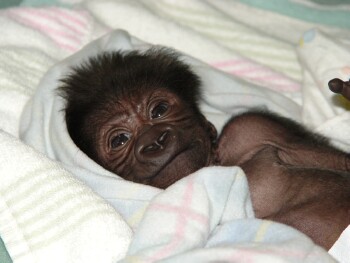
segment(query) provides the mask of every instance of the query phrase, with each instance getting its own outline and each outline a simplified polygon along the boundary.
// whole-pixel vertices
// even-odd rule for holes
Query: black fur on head
[[[190,105],[194,111],[199,113],[198,102],[200,95],[200,80],[192,71],[189,66],[182,62],[174,51],[164,48],[152,48],[144,52],[136,51],[123,52],[119,51],[109,52],[104,52],[94,57],[90,58],[79,66],[73,67],[71,73],[61,80],[62,85],[58,89],[58,94],[66,100],[65,112],[68,131],[73,140],[84,152],[92,153],[95,149],[87,149],[88,145],[94,145],[90,142],[84,142],[82,138],[91,138],[92,134],[84,136],[84,118],[100,109],[106,110],[106,103],[118,103],[118,98],[153,87],[166,88],[173,92]]]

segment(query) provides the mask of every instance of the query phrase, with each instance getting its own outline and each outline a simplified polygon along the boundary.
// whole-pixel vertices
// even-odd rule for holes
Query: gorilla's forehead
[[[134,110],[138,109],[142,111],[149,105],[155,102],[162,101],[162,100],[170,102],[181,102],[178,96],[167,88],[155,87],[146,88],[139,86],[130,91],[117,94],[115,99],[112,102],[118,110],[123,111],[127,111],[130,109]]]
[[[153,108],[160,103],[166,102],[171,108],[175,112],[180,112],[187,108],[184,102],[174,93],[165,88],[149,88],[145,89],[141,87],[138,89],[136,89],[132,92],[122,94],[118,94],[117,99],[110,98],[109,101],[108,106],[105,104],[102,111],[100,110],[96,113],[99,115],[100,121],[105,122],[114,123],[119,122],[124,122],[128,123],[133,122],[144,122],[148,119]]]

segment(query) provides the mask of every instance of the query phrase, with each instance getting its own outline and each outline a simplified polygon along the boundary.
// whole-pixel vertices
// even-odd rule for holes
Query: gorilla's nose
[[[151,141],[149,145],[143,145],[140,150],[141,150],[143,154],[151,153],[157,151],[161,150],[166,146],[166,142],[169,136],[169,133],[171,133],[167,130],[160,134],[159,137],[154,140]]]
[[[135,149],[135,154],[137,159],[142,162],[150,162],[160,164],[167,161],[175,150],[176,146],[176,140],[178,139],[174,128],[169,125],[164,125],[161,124],[153,126],[144,128],[138,138],[136,142]]]

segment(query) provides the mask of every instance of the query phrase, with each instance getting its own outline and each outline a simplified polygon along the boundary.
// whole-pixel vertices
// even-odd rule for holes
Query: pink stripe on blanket
[[[14,8],[9,10],[8,11],[8,15],[17,22],[30,28],[37,30],[52,39],[57,45],[66,50],[73,52],[79,49],[82,45],[83,39],[88,31],[88,22],[86,14],[82,12],[78,12],[56,8]]]
[[[75,26],[79,26],[83,29],[86,29],[87,25],[88,13],[84,11],[79,11],[79,15],[77,17],[77,13],[76,11],[64,10],[59,8],[53,7],[54,8],[50,8],[52,12],[58,14],[60,18],[62,18],[70,22],[75,24]]]
[[[191,209],[184,207],[173,206],[168,204],[154,204],[150,207],[153,209],[169,213],[180,214],[185,217],[194,221],[196,221],[204,225],[208,223],[207,222],[208,218],[196,212]]]
[[[287,77],[272,70],[271,69],[255,63],[249,60],[241,58],[223,61],[219,61],[211,63],[210,64],[215,67],[233,75],[262,86],[269,88],[273,90],[287,92],[295,92],[300,91],[301,87],[300,83],[294,81]]]
[[[18,13],[23,17],[29,18],[33,18],[33,17],[37,20],[45,20],[51,23],[55,20],[56,25],[60,26],[65,27],[74,32],[70,32],[69,36],[75,38],[77,38],[76,34],[71,34],[74,33],[83,34],[86,30],[86,25],[82,27],[82,21],[75,19],[73,19],[72,14],[70,14],[66,11],[61,10],[57,8],[56,9],[50,8],[46,9],[34,9],[26,10],[26,12],[24,12]]]
[[[156,261],[169,256],[182,244],[186,238],[186,228],[190,221],[195,221],[198,223],[195,227],[206,229],[209,223],[209,219],[205,216],[197,212],[192,208],[192,204],[194,188],[194,182],[192,178],[190,178],[187,185],[184,193],[182,202],[178,205],[173,205],[169,203],[165,204],[151,204],[150,209],[155,211],[156,213],[161,212],[173,213],[176,217],[176,223],[174,232],[172,235],[172,240],[164,247],[159,251],[151,258],[150,257],[150,262]]]

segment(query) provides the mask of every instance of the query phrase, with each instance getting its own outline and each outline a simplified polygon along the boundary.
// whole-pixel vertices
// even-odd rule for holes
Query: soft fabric
[[[343,232],[337,241],[332,247],[329,251],[329,253],[335,257],[339,262],[348,262],[350,258],[349,239],[350,241],[350,226],[348,226]]]
[[[175,261],[182,259],[184,253],[190,253],[192,258],[202,261],[220,258],[215,251],[223,250],[222,259],[226,260],[232,249],[244,250],[246,242],[258,243],[259,249],[269,250],[267,258],[276,259],[285,257],[276,254],[275,245],[288,253],[299,252],[287,260],[294,262],[301,260],[312,262],[314,257],[320,253],[327,258],[325,251],[316,246],[300,233],[288,227],[269,222],[263,238],[257,242],[255,238],[261,228],[260,224],[267,224],[254,218],[245,176],[241,169],[216,167],[206,168],[179,181],[164,191],[126,181],[105,170],[81,152],[69,137],[65,121],[64,108],[65,102],[56,92],[61,79],[68,74],[71,68],[82,63],[88,58],[102,52],[117,50],[127,51],[136,50],[145,51],[151,46],[121,30],[116,30],[87,45],[83,49],[54,66],[42,79],[34,96],[26,106],[21,119],[20,136],[25,142],[51,158],[59,161],[77,177],[111,203],[127,220],[140,210],[140,201],[147,209],[141,216],[139,224],[134,222],[135,234],[125,260],[155,261],[174,257]],[[189,65],[200,76],[204,93],[202,107],[209,114],[214,111],[224,119],[248,107],[242,98],[249,98],[249,106],[265,107],[271,110],[281,112],[291,117],[298,118],[298,107],[293,101],[270,90],[261,91],[259,87],[240,81],[189,56],[183,55],[179,58]],[[250,257],[259,260],[261,253],[253,250]],[[276,237],[282,236],[283,244],[289,244],[284,247],[278,245],[282,241]],[[206,249],[211,250],[213,256],[208,258]],[[124,195],[128,195],[127,202]]]
[[[2,148],[0,155],[0,172],[1,176],[0,195],[0,232],[13,262],[114,262],[124,257],[132,236],[131,229],[109,204],[94,194],[92,190],[74,178],[58,164],[45,157],[6,133],[0,131],[0,144]]]
[[[138,0],[61,0],[49,1],[25,0],[23,4],[53,3],[72,8],[44,7],[40,8],[20,7],[0,11],[0,126],[2,130],[0,147],[1,157],[16,177],[25,176],[28,190],[33,178],[42,175],[40,169],[26,174],[28,168],[44,166],[48,174],[53,173],[58,180],[72,180],[74,188],[83,184],[83,192],[104,206],[110,218],[117,218],[110,235],[104,233],[104,229],[97,228],[96,240],[84,230],[87,221],[66,236],[62,235],[41,248],[27,246],[27,258],[34,256],[51,263],[56,254],[64,255],[66,262],[89,262],[88,258],[80,258],[88,245],[96,243],[97,251],[88,251],[105,256],[104,262],[112,262],[115,255],[125,261],[152,261],[156,259],[172,262],[192,262],[195,257],[201,262],[218,260],[244,262],[333,262],[327,253],[297,231],[280,224],[254,219],[244,175],[240,169],[216,167],[201,170],[176,184],[165,191],[124,181],[95,164],[76,148],[68,136],[64,124],[62,113],[56,112],[63,102],[51,93],[57,85],[57,78],[66,71],[68,66],[100,50],[121,48],[148,48],[148,43],[169,46],[191,56],[185,58],[204,80],[204,98],[200,107],[219,130],[230,115],[258,106],[265,107],[301,122],[310,128],[330,136],[333,142],[349,151],[349,104],[339,96],[328,92],[327,80],[336,77],[346,80],[350,77],[349,63],[350,30],[335,18],[339,11],[347,13],[350,7],[347,3],[329,5],[316,1],[281,1],[275,9],[255,4],[262,1],[236,1],[220,0],[210,1]],[[11,232],[22,233],[22,242],[32,242],[32,235],[25,235],[27,225],[19,227],[10,223],[8,228],[0,230],[0,235],[14,262],[21,262],[12,245]],[[285,13],[282,8],[291,4],[303,7],[302,11],[316,14],[312,21]],[[337,259],[346,262],[347,258],[341,258],[349,242],[342,236],[337,244],[344,244],[330,251]],[[100,243],[111,239],[126,244],[131,241],[127,254],[125,247],[114,246],[113,252],[106,252],[109,247],[101,247]],[[18,139],[20,118],[23,111],[22,131],[25,139],[31,138],[31,149]],[[64,210],[68,219],[73,220],[80,211],[65,210],[65,204],[56,203],[57,207]],[[100,36],[104,37],[72,57],[68,57]],[[12,214],[11,203],[2,207],[1,215]],[[40,201],[44,207],[49,206],[51,199],[42,194]],[[181,200],[194,200],[187,210],[181,208]],[[42,180],[42,189],[53,187],[53,180]],[[9,178],[5,173],[0,176],[1,184],[5,185]],[[42,213],[43,223],[54,215]],[[94,210],[95,201],[83,206]],[[125,224],[135,231],[128,241],[129,231]],[[97,217],[92,217],[92,223],[101,224]],[[54,247],[49,258],[45,257],[48,250]],[[24,105],[33,96],[33,100],[24,110]],[[52,65],[56,65],[53,69],[43,76]],[[117,27],[126,31],[111,31]],[[322,12],[318,10],[334,10],[334,12]],[[2,195],[1,202],[9,202]],[[41,233],[45,235],[52,233],[46,230]],[[326,21],[338,21],[332,25]],[[63,172],[56,172],[58,166]],[[180,202],[173,205],[173,199]],[[53,188],[59,192],[65,190]],[[14,216],[23,216],[16,212]]]
[[[9,254],[3,241],[0,236],[0,262],[5,263],[11,263],[13,262]]]

